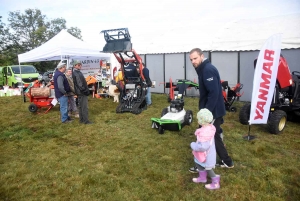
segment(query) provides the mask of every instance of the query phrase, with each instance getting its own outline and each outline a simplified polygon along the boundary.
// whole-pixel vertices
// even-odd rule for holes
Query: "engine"
[[[184,106],[184,100],[182,99],[174,99],[173,101],[172,99],[170,106],[170,110],[172,113],[176,113],[182,111]]]
[[[279,103],[283,105],[289,105],[290,103],[289,94],[286,92],[279,92],[278,99],[279,99]]]

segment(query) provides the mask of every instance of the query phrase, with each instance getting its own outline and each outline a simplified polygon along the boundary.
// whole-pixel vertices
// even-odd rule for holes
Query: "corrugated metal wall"
[[[228,81],[228,82],[231,87],[239,82],[244,85],[242,90],[244,93],[240,100],[243,101],[251,101],[254,72],[254,59],[258,57],[259,51],[244,51],[242,52],[210,52],[204,52],[205,57],[210,59],[213,65],[215,65],[219,71],[222,80]],[[155,93],[169,93],[169,90],[164,88],[165,82],[169,82],[170,77],[174,81],[177,79],[187,79],[192,81],[198,83],[198,77],[189,59],[189,53],[175,53],[171,54],[157,54],[141,55],[146,64],[149,69],[151,79],[156,82],[156,86],[151,91]],[[300,72],[300,49],[288,49],[281,52],[288,62],[291,72],[296,71]],[[186,96],[198,96],[199,92],[193,88],[186,90]]]
[[[238,81],[238,52],[212,52],[211,55],[211,61],[214,66],[218,69],[221,79],[221,80],[228,81],[229,86],[234,86]]]

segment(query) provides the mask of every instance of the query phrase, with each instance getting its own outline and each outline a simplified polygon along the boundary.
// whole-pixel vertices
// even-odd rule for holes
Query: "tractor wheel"
[[[185,115],[184,118],[184,122],[186,125],[190,125],[192,123],[193,119],[193,112],[191,110],[187,110]]]
[[[235,107],[230,107],[230,112],[236,112],[237,110],[237,108]]]
[[[30,104],[28,108],[30,112],[34,113],[37,112],[38,108],[37,105],[36,105],[32,103],[33,104]]]
[[[272,134],[279,134],[285,127],[287,120],[287,115],[285,111],[281,110],[277,110],[272,113],[268,114],[270,115],[268,122],[268,124],[269,132]]]
[[[162,126],[160,125],[158,129],[159,134],[164,134],[164,130]]]
[[[241,109],[239,115],[239,119],[240,123],[244,125],[248,125],[249,123],[250,115],[251,105],[250,103],[246,103]]]
[[[164,108],[161,113],[161,117],[162,117],[166,114],[168,113],[168,108]]]

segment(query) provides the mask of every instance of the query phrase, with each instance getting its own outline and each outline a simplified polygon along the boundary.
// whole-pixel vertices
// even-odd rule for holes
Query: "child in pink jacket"
[[[202,126],[195,131],[196,138],[197,136],[197,141],[191,143],[192,152],[194,156],[194,161],[199,171],[199,177],[193,178],[193,182],[198,183],[207,183],[207,173],[213,182],[210,184],[205,184],[205,188],[212,190],[220,188],[220,175],[216,175],[213,170],[215,168],[216,160],[216,152],[214,140],[214,136],[216,131],[215,126],[211,123],[213,120],[213,116],[211,112],[207,109],[201,109],[197,114],[198,123]]]

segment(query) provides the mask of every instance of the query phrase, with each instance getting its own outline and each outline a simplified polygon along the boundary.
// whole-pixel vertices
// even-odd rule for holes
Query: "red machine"
[[[278,68],[277,79],[274,92],[273,97],[270,108],[270,112],[268,120],[268,126],[270,133],[275,134],[279,134],[284,128],[286,124],[288,118],[292,120],[293,119],[300,119],[300,72],[294,70],[291,75],[287,62],[281,54]],[[242,107],[240,111],[239,118],[241,124],[248,125],[249,121],[251,105],[252,104],[248,103]],[[257,59],[254,62],[254,68],[256,65]]]
[[[52,104],[53,98],[54,100],[54,95],[51,96],[51,89],[53,92],[54,88],[53,83],[49,86],[51,87],[45,87],[41,88],[40,85],[40,84],[38,80],[29,85],[27,90],[28,91],[26,91],[31,103],[28,108],[30,112],[35,113],[40,109],[42,108],[46,108],[46,111],[43,113],[46,114],[54,105]]]
[[[229,87],[228,82],[229,81],[225,81],[221,80],[223,97],[224,98],[225,106],[226,110],[232,112],[236,112],[237,110],[237,108],[232,106],[234,102],[237,98],[242,96],[244,92],[242,93],[240,93],[240,91],[243,87],[243,84],[238,83],[232,88]]]
[[[145,97],[147,92],[147,86],[145,78],[143,74],[143,67],[142,59],[132,48],[131,37],[127,28],[122,28],[118,29],[104,30],[100,32],[104,34],[104,36],[106,43],[103,49],[103,52],[108,52],[113,53],[117,60],[120,64],[124,80],[116,84],[120,92],[120,99],[119,104],[116,109],[117,113],[127,112],[131,112],[135,114],[139,114],[143,110],[147,109],[147,105]]]
[[[173,92],[178,91],[179,91],[179,89],[177,85],[179,84],[179,85],[183,83],[186,85],[189,85],[185,88],[190,89],[191,87],[195,87],[197,90],[199,85],[196,83],[189,80],[181,79],[179,79],[174,82],[173,83],[172,78],[170,78],[168,83],[167,81],[165,84],[165,88],[169,88],[169,91],[168,102],[171,102],[175,97],[175,93]]]

